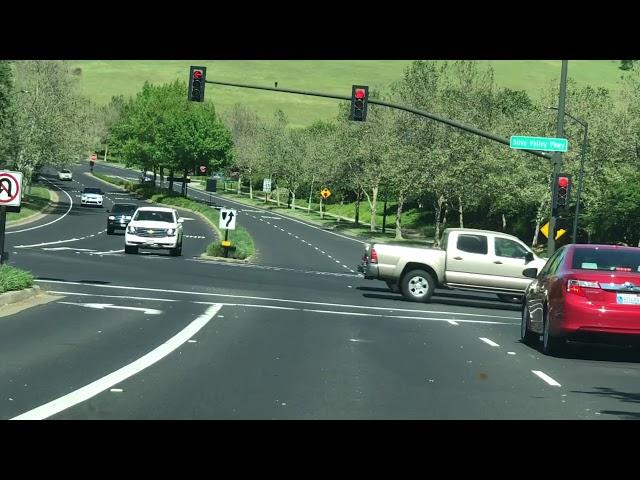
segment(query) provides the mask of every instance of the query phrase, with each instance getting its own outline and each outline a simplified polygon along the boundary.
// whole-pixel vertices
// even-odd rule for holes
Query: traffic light
[[[556,178],[554,189],[554,203],[553,208],[566,207],[569,201],[569,197],[572,183],[570,174],[559,174]]]
[[[206,67],[190,66],[190,72],[188,94],[188,101],[204,102],[206,71]]]
[[[352,93],[351,114],[350,119],[354,121],[366,121],[367,108],[368,100],[368,86],[364,86],[352,85]]]

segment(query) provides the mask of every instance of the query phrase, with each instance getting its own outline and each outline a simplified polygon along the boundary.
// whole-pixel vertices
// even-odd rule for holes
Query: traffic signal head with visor
[[[368,86],[352,85],[352,91],[351,112],[350,119],[354,121],[366,121],[367,108],[368,104]]]
[[[206,67],[190,66],[190,72],[188,94],[188,100],[190,101],[203,102],[204,100],[205,85],[206,73]]]

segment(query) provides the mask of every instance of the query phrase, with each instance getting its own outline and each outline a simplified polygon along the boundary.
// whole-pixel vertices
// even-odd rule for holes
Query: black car
[[[127,226],[138,207],[136,204],[122,203],[114,203],[112,210],[107,210],[108,215],[107,226],[107,234],[112,235],[115,229],[126,229]]]

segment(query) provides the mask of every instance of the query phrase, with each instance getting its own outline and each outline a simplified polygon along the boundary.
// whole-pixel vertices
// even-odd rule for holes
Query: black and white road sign
[[[219,228],[227,230],[235,230],[236,220],[237,215],[236,210],[230,209],[220,208],[219,224]]]
[[[21,192],[23,176],[21,172],[7,171],[0,171],[0,205],[7,206],[20,206],[21,202]]]
[[[271,192],[271,179],[267,178],[266,177],[263,181],[263,192]]]

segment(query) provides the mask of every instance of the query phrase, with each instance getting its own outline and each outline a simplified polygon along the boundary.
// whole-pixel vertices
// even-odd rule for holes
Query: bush
[[[0,293],[11,291],[21,290],[32,287],[34,277],[30,272],[22,270],[6,265],[2,265],[0,268]]]

